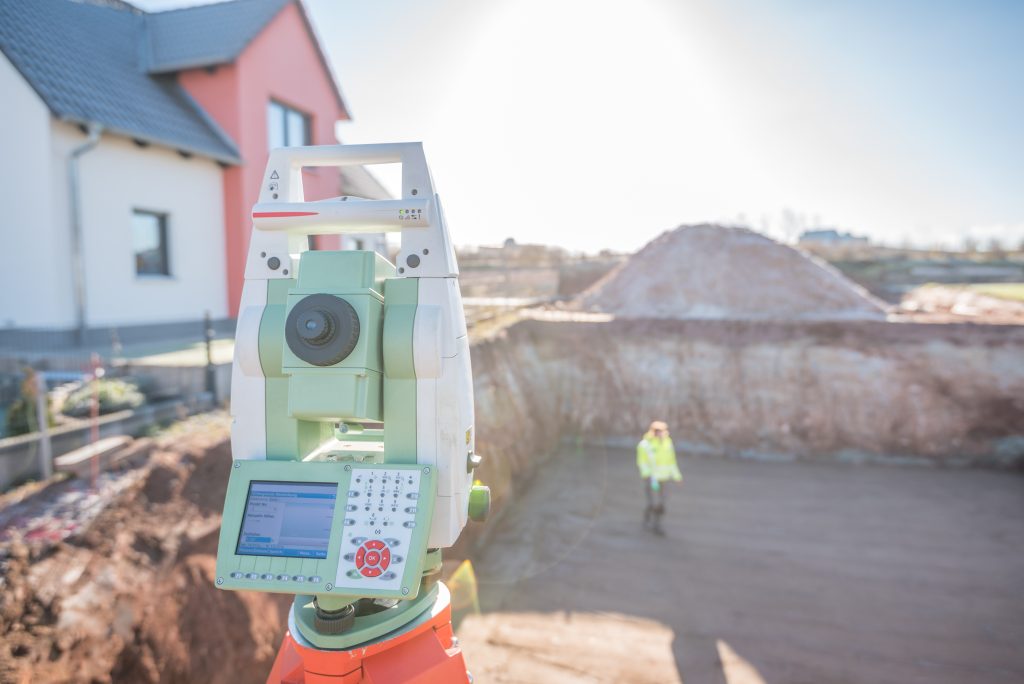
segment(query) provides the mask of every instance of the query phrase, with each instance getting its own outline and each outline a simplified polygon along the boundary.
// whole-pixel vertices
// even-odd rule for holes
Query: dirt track
[[[664,542],[640,530],[642,496],[629,452],[597,449],[564,455],[543,468],[524,497],[511,505],[477,566],[484,615],[468,617],[458,630],[476,682],[643,682],[813,684],[848,682],[1024,682],[1024,528],[1024,479],[1019,474],[958,470],[782,464],[697,459],[684,461],[685,485],[672,493]]]

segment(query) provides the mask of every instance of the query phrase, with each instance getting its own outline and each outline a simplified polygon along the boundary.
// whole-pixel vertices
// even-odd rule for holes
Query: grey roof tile
[[[290,0],[237,0],[144,15],[145,33],[146,68],[152,73],[163,73],[182,69],[213,65],[233,61],[258,34],[262,29]]]
[[[171,75],[150,75],[140,60],[140,44],[147,15],[68,0],[0,0],[0,48],[58,118],[82,123],[94,121],[117,133],[230,162],[238,161],[238,152],[233,142],[205,114]],[[250,0],[232,5],[247,6],[272,0]]]

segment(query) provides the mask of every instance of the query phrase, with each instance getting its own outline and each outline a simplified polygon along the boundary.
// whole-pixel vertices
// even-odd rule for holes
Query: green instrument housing
[[[259,326],[259,356],[266,383],[266,460],[235,460],[226,494],[217,561],[217,584],[220,588],[359,598],[414,599],[419,591],[437,486],[434,469],[416,464],[416,416],[412,340],[418,287],[415,280],[394,278],[395,266],[373,251],[309,251],[302,253],[296,278],[268,281],[267,303]],[[291,485],[304,483],[332,485],[335,498],[327,551],[321,558],[238,553],[253,483]],[[285,328],[290,312],[307,297],[328,294],[348,302],[359,319],[359,337],[350,353],[334,365],[321,366],[302,360],[288,345]],[[388,568],[379,567],[380,577],[364,577],[354,564],[361,545],[351,543],[357,538],[399,543],[388,547]],[[406,478],[399,499],[392,490],[381,500],[379,488],[372,490],[377,499],[368,509],[365,499],[369,477],[376,472],[378,478],[414,473],[415,492]],[[384,420],[386,429],[364,428],[362,424]],[[266,505],[277,506],[279,515],[285,515],[280,500]],[[396,575],[389,583],[381,579],[390,572]],[[384,550],[366,547],[365,553]]]
[[[344,648],[376,637],[412,619],[436,598],[436,585],[423,579],[439,572],[440,551],[427,552],[438,487],[437,468],[417,463],[417,408],[413,337],[419,294],[418,279],[395,277],[395,266],[376,253],[361,251],[303,251],[293,278],[267,280],[266,303],[259,323],[258,354],[265,385],[266,460],[234,460],[227,489],[217,555],[216,582],[218,588],[295,594],[294,617],[302,636],[320,648]],[[335,296],[351,307],[358,319],[358,337],[350,352],[335,364],[319,365],[303,360],[289,344],[286,327],[290,314],[310,296]],[[281,552],[276,540],[297,538],[287,532],[287,518],[308,523],[309,516],[270,495],[291,496],[306,484],[316,490],[321,501],[313,516],[320,525],[326,491],[333,495],[334,506],[325,539],[319,539],[315,558],[306,548]],[[400,603],[386,611],[357,617],[353,628],[341,634],[323,634],[316,629],[313,596],[323,605],[341,606],[362,599],[398,599]],[[247,523],[272,530],[266,538],[246,531]],[[388,489],[369,488],[371,479],[388,478]],[[245,544],[261,538],[259,554]]]
[[[273,461],[235,461],[229,480],[219,541],[216,569],[217,583],[220,588],[296,594],[308,594],[379,598],[414,599],[419,591],[427,549],[426,545],[436,488],[435,471],[428,466],[372,463]],[[301,483],[332,484],[335,497],[326,554],[323,558],[258,555],[238,553],[252,483],[303,484]],[[359,572],[354,556],[363,545],[359,539],[397,542],[388,546],[390,561],[384,569],[395,573],[395,578],[386,584],[377,577],[366,577]],[[367,481],[373,473],[385,473],[391,482],[400,477],[404,488],[397,497],[388,484]],[[409,490],[409,479],[415,479],[414,491]],[[372,515],[376,526],[366,524]],[[386,506],[394,501],[400,502],[398,506]],[[366,497],[368,487],[374,496]],[[375,496],[382,490],[385,496]]]
[[[339,421],[347,419],[378,421],[383,420],[382,389],[383,359],[381,340],[383,325],[385,278],[393,274],[394,267],[376,252],[349,252],[311,251],[302,254],[296,286],[288,292],[285,304],[285,317],[306,297],[317,294],[333,295],[347,302],[357,313],[360,323],[360,333],[354,349],[341,361],[327,367],[314,365],[299,358],[284,342],[284,322],[277,331],[282,348],[281,365],[283,373],[288,376],[288,414],[298,420],[323,421]]]

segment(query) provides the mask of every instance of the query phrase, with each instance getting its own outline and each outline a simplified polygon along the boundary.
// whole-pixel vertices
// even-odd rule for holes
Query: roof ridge
[[[220,5],[252,3],[274,1],[272,0],[215,0],[208,2],[195,2],[194,4],[155,11],[149,11],[141,10],[148,16],[158,17],[176,13],[187,12]],[[295,0],[276,0],[283,3]]]
[[[162,74],[232,62],[288,5],[297,0],[229,0],[146,14],[147,32],[141,37],[149,43],[146,69],[149,74]],[[213,34],[208,30],[211,23],[215,23],[231,18],[225,30]]]
[[[134,5],[126,0],[68,0],[77,4],[132,14],[144,14],[144,10]]]

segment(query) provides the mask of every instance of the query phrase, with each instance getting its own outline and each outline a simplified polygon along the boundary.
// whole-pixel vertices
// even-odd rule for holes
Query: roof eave
[[[221,58],[205,58],[193,60],[184,60],[177,62],[147,66],[146,73],[154,76],[167,75],[172,75],[178,72],[194,69],[209,68],[230,64],[234,62],[234,58],[225,57]]]
[[[232,151],[238,161],[233,163],[241,163],[241,157],[238,146],[231,137],[221,126],[192,96],[184,87],[180,88],[183,98],[187,99],[197,113],[203,120],[211,131],[219,138],[223,145]]]
[[[104,132],[157,145],[164,148],[176,151],[183,152],[229,165],[239,165],[243,162],[237,152],[233,154],[225,154],[165,140],[157,136],[107,125],[100,122],[96,122],[72,115],[66,115],[54,113],[54,117],[60,121],[77,125],[88,125],[92,123],[100,123],[103,127]]]

